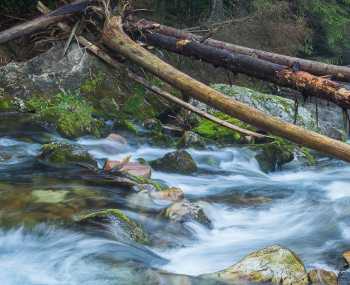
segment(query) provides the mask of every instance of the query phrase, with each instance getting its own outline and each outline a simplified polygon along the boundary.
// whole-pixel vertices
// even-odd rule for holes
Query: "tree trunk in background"
[[[296,143],[322,152],[336,157],[343,160],[350,162],[350,145],[327,137],[280,120],[230,98],[183,73],[160,59],[143,48],[138,44],[132,40],[123,32],[121,18],[119,17],[113,17],[108,20],[105,26],[102,37],[103,42],[112,50],[116,51],[121,55],[144,68],[176,88],[184,92],[190,96],[242,121],[264,130],[278,136],[286,138]]]
[[[126,30],[135,39],[157,47],[165,49],[172,52],[204,61],[218,67],[222,67],[236,73],[242,73],[260,79],[301,91],[305,94],[323,99],[334,103],[346,109],[350,109],[350,90],[347,90],[343,85],[336,82],[301,71],[289,69],[285,66],[276,64],[247,55],[235,53],[209,46],[195,40],[180,40],[174,37],[167,36],[153,31],[149,31],[142,21],[124,25]]]
[[[208,21],[211,22],[216,22],[221,21],[223,20],[225,16],[224,9],[224,5],[223,0],[211,0],[211,6],[210,13]]]
[[[300,69],[315,75],[325,76],[326,75],[330,75],[341,81],[350,81],[350,67],[346,66],[340,66],[309,60],[288,56],[278,54],[255,49],[245,47],[212,39],[205,39],[205,44],[213,47],[226,50],[230,52],[239,53],[259,58],[259,59],[266,60],[278,64],[286,66],[291,66],[296,62],[300,63]],[[202,37],[185,31],[176,29],[172,27],[161,25],[152,21],[142,20],[142,26],[147,30],[152,30],[159,33],[179,39],[184,39],[201,42],[202,41]]]

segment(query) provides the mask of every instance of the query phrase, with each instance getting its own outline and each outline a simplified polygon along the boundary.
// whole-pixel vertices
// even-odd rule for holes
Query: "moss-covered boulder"
[[[292,161],[294,158],[295,146],[292,144],[280,139],[276,139],[274,142],[270,143],[253,146],[252,149],[257,151],[257,155],[255,157],[258,162],[260,167],[262,171],[266,172],[270,172],[275,171],[281,168],[285,164]]]
[[[33,96],[28,100],[26,104],[28,111],[35,113],[37,121],[43,124],[51,126],[57,130],[62,136],[70,138],[76,138],[83,135],[90,134],[97,136],[100,136],[100,129],[103,125],[102,121],[95,119],[93,115],[94,109],[78,92],[61,92],[49,97],[45,96]]]
[[[89,167],[97,168],[97,163],[88,152],[81,147],[76,145],[67,144],[61,143],[50,143],[42,146],[42,151],[38,158],[40,162],[56,167],[69,167],[81,165]]]
[[[148,238],[146,234],[143,230],[141,226],[131,219],[121,211],[117,209],[108,209],[89,214],[80,218],[77,222],[81,225],[95,225],[107,223],[108,224],[114,224],[119,225],[128,237],[133,241],[145,244],[148,243]]]
[[[210,220],[203,211],[202,207],[187,200],[182,200],[182,201],[174,203],[163,211],[161,215],[165,218],[170,220],[174,222],[183,223],[191,221],[194,221],[206,226],[207,227],[211,228],[212,224]]]
[[[184,174],[189,174],[193,173],[197,171],[197,166],[191,155],[186,151],[184,150],[179,150],[174,152],[168,153],[163,157],[159,159],[151,161],[150,164],[155,170],[160,170],[160,171],[177,173]]]
[[[231,284],[235,284],[241,282],[255,283],[260,284],[262,283],[284,285],[308,285],[309,283],[308,276],[301,260],[290,250],[277,245],[274,245],[252,253],[244,258],[236,264],[222,271],[216,272],[215,273],[202,275],[202,277],[211,278]]]
[[[310,282],[311,285],[337,285],[338,283],[337,278],[338,280],[337,274],[336,274],[333,272],[320,269],[312,269],[308,274]]]

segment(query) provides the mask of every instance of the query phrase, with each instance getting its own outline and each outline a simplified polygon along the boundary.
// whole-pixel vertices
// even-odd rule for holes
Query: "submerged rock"
[[[183,191],[179,188],[173,187],[169,188],[167,188],[163,190],[159,191],[152,191],[151,190],[150,195],[153,199],[160,200],[165,200],[175,202],[180,201],[184,199],[184,195]]]
[[[88,167],[97,168],[97,163],[92,157],[89,153],[79,146],[69,144],[59,143],[52,143],[48,144],[44,144],[42,148],[42,152],[38,158],[42,162],[49,165],[57,167],[62,167],[82,165]]]
[[[178,148],[204,148],[206,145],[204,139],[194,132],[190,131],[186,131],[181,138],[177,145]]]
[[[148,238],[146,234],[141,227],[141,226],[127,216],[121,211],[117,209],[108,209],[89,214],[79,219],[78,223],[82,225],[89,224],[95,225],[107,223],[108,224],[112,224],[114,223],[119,225],[123,229],[130,239],[136,242],[143,243],[148,243]]]
[[[40,203],[55,204],[59,203],[64,202],[69,192],[70,191],[63,191],[65,190],[60,191],[48,190],[35,190],[32,192],[32,196],[36,203]]]
[[[210,228],[212,225],[211,221],[209,219],[206,215],[203,210],[199,205],[192,203],[191,202],[187,200],[182,200],[184,201],[177,202],[173,204],[169,207],[163,211],[162,216],[172,221],[182,223],[191,221],[195,221],[206,226]]]
[[[118,134],[114,133],[109,134],[106,138],[106,139],[110,141],[111,141],[124,145],[128,144],[127,140],[122,136]]]
[[[320,269],[314,269],[308,273],[310,284],[315,285],[337,285],[337,275],[333,272]]]
[[[281,285],[308,285],[309,283],[307,274],[304,266],[300,259],[290,250],[277,245],[275,245],[257,251],[250,254],[234,265],[224,270],[215,273],[202,275],[202,277],[211,278],[232,284],[234,284],[245,281],[245,282],[258,283],[269,283]]]
[[[191,155],[186,151],[182,150],[177,150],[179,151],[172,152],[165,155],[164,157],[150,162],[150,165],[156,170],[158,170],[166,172],[171,172],[183,174],[189,174],[193,173],[197,171],[197,166]]]

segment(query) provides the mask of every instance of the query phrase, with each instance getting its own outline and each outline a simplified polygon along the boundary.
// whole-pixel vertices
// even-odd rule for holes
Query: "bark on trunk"
[[[314,96],[334,103],[346,109],[350,109],[350,90],[348,90],[341,84],[322,77],[318,77],[306,72],[294,70],[281,65],[276,64],[246,55],[229,52],[226,50],[214,48],[197,41],[187,40],[179,40],[176,38],[153,32],[143,32],[141,35],[133,33],[137,27],[126,25],[127,31],[137,39],[151,45],[159,47],[175,53],[194,58],[207,62],[216,66],[225,68],[236,73],[243,73],[250,76],[275,83],[279,85],[289,87],[300,91],[309,96]]]
[[[316,61],[283,55],[264,51],[224,42],[209,38],[204,41],[206,45],[236,53],[244,54],[285,66],[291,66],[295,63],[298,62],[302,71],[308,72],[315,75],[325,76],[329,75],[340,81],[346,81],[350,82],[350,68],[346,66],[340,66],[318,62]],[[174,37],[178,39],[184,39],[201,42],[203,39],[201,36],[171,27],[159,24],[155,22],[144,20],[142,20],[137,23],[140,29],[144,31],[149,30],[168,36]]]
[[[65,5],[66,6],[61,7],[47,15],[45,15],[35,19],[13,27],[4,31],[0,32],[0,45],[7,42],[33,33],[37,31],[45,28],[52,24],[57,23],[69,17],[74,13],[80,12],[84,10],[87,6],[91,0],[87,0],[83,1],[75,1],[74,3]]]
[[[296,143],[322,152],[336,157],[343,160],[350,162],[350,145],[324,136],[280,120],[232,99],[197,81],[166,63],[144,49],[132,40],[123,32],[122,27],[121,18],[117,17],[112,17],[106,24],[102,38],[105,44],[111,49],[116,51],[130,60],[139,65],[168,83],[196,99],[216,108],[221,111],[226,113],[258,128],[279,136],[286,138]]]

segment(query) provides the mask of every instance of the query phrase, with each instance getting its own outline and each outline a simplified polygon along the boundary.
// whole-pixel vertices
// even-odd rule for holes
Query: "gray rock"
[[[318,102],[318,125],[317,127],[316,114],[316,105],[314,102],[308,103],[302,103],[301,99],[298,101],[300,102],[297,115],[295,113],[295,105],[294,100],[274,95],[266,94],[242,87],[236,86],[231,86],[223,84],[214,84],[213,88],[239,101],[273,116],[277,117],[287,122],[292,123],[296,120],[296,124],[311,130],[317,131],[325,135],[338,139],[344,139],[344,122],[341,108],[331,103],[322,101]]]
[[[185,174],[189,174],[193,173],[197,171],[197,166],[195,162],[191,156],[187,151],[181,150],[180,150],[166,154],[164,157],[150,162],[150,165],[156,170],[158,170],[166,172],[171,172]]]
[[[64,42],[52,48],[46,52],[26,62],[22,63],[12,62],[0,68],[0,86],[5,89],[6,93],[12,96],[23,98],[32,94],[54,94],[64,90],[74,90],[79,89],[82,83],[88,79],[91,79],[91,74],[98,72],[108,71],[108,67],[98,59],[77,46],[74,43],[64,58],[62,54]]]
[[[281,285],[308,285],[309,283],[307,274],[304,266],[300,259],[290,250],[277,245],[275,245],[257,251],[250,254],[234,265],[224,270],[215,273],[202,275],[202,277],[211,278],[218,280],[221,280],[230,284],[236,284],[243,281],[254,283],[269,283]]]

